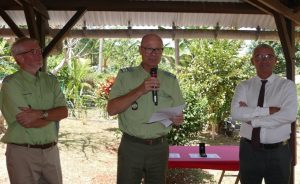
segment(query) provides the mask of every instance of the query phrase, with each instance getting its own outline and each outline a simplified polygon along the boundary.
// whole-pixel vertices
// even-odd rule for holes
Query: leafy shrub
[[[192,138],[197,137],[205,128],[214,126],[218,128],[218,123],[230,115],[230,106],[235,87],[241,80],[245,79],[254,74],[255,70],[250,68],[250,61],[248,56],[244,57],[239,57],[239,49],[241,49],[241,42],[237,41],[219,40],[193,40],[186,43],[186,49],[191,52],[186,52],[183,58],[184,60],[188,59],[190,61],[182,61],[183,65],[180,69],[179,77],[182,91],[186,102],[185,117],[185,122],[179,127],[173,129],[169,135],[170,144],[179,145],[184,145]],[[213,133],[216,130],[212,129]]]
[[[185,119],[183,124],[181,126],[173,128],[168,135],[168,139],[170,144],[173,145],[185,145],[191,139],[196,136],[196,134],[204,129],[207,124],[207,117],[205,109],[206,109],[207,102],[205,98],[199,98],[199,94],[198,93],[197,88],[190,88],[190,90],[183,89],[185,101],[186,103],[186,107],[184,111],[184,115]],[[182,86],[183,88],[186,86]]]

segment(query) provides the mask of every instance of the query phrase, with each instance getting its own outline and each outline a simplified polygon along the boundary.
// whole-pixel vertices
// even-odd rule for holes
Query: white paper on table
[[[169,158],[180,158],[180,154],[178,153],[169,153]]]
[[[182,113],[183,110],[185,106],[184,104],[176,107],[174,107],[161,109],[161,110],[156,112],[152,114],[148,123],[151,123],[159,121],[167,127],[172,124],[172,121],[169,120],[170,118],[179,114]]]
[[[215,154],[207,154],[207,157],[201,157],[199,153],[191,153],[189,154],[190,158],[216,158],[220,159],[219,155]]]

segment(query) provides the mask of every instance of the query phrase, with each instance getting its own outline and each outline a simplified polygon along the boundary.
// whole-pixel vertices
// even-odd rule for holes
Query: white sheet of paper
[[[169,158],[180,158],[180,154],[178,153],[169,153]]]
[[[172,121],[169,120],[170,118],[179,114],[182,112],[185,106],[184,104],[176,107],[174,107],[161,109],[160,111],[153,113],[151,117],[150,118],[148,123],[151,123],[159,121],[167,127],[172,124]]]
[[[166,127],[170,126],[173,122],[171,120],[167,119],[163,120],[161,120],[161,123]]]
[[[207,154],[207,157],[201,157],[199,153],[191,153],[189,154],[190,158],[206,158],[204,159],[209,158],[207,159],[212,158],[216,158],[220,159],[219,155],[215,154]]]

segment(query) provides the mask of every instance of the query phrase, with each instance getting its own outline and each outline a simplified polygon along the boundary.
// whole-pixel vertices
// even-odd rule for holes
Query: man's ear
[[[24,60],[23,56],[19,55],[15,55],[17,56],[14,56],[14,58],[17,64],[20,65],[23,61]]]

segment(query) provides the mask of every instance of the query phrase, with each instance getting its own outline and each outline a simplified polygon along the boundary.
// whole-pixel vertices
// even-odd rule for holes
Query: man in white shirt
[[[251,60],[256,69],[257,76],[242,82],[236,87],[231,106],[231,113],[234,120],[238,120],[243,122],[241,126],[240,134],[241,138],[240,145],[240,172],[242,184],[261,184],[263,177],[266,184],[288,184],[290,179],[291,157],[291,150],[288,143],[291,131],[291,123],[295,121],[298,109],[296,86],[294,82],[286,79],[281,78],[273,73],[273,69],[277,61],[273,48],[265,44],[261,44],[254,49]]]

